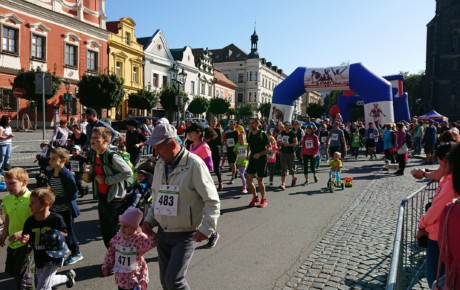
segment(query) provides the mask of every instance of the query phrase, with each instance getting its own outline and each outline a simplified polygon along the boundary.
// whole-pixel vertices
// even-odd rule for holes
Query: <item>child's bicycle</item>
[[[340,171],[335,170],[331,169],[329,172],[329,177],[327,185],[327,187],[330,191],[332,194],[335,190],[335,188],[341,188],[342,190],[345,188],[345,184],[344,183],[341,179],[340,174],[341,176]]]

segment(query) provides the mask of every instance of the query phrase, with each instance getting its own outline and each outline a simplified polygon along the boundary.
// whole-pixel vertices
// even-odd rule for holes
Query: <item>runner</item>
[[[249,155],[249,163],[246,172],[246,176],[248,188],[253,197],[248,207],[253,207],[260,201],[260,202],[259,207],[265,207],[267,204],[265,193],[265,187],[263,179],[266,175],[266,167],[267,155],[270,151],[271,146],[268,140],[268,138],[264,131],[259,128],[260,123],[258,118],[251,118],[249,124],[248,142],[250,154]],[[261,198],[260,200],[256,191],[253,179],[256,174],[260,192]]]
[[[227,158],[232,174],[231,180],[230,180],[229,184],[233,184],[234,183],[234,179],[236,179],[236,164],[235,166],[236,159],[236,155],[234,151],[233,150],[238,140],[238,138],[239,132],[235,130],[235,124],[233,120],[229,120],[229,128],[225,133],[223,137],[224,146],[228,147],[227,148]]]
[[[285,191],[285,182],[287,171],[292,177],[291,186],[295,186],[297,178],[295,176],[294,166],[295,156],[295,149],[298,143],[296,135],[291,129],[291,123],[288,121],[284,121],[284,131],[280,133],[281,139],[280,157],[281,169],[281,183],[280,188]]]

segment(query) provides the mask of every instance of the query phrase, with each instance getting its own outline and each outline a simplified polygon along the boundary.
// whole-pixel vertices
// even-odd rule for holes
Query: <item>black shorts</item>
[[[377,147],[376,146],[376,144],[374,140],[372,139],[367,139],[366,143],[366,147],[369,148]]]
[[[424,148],[425,155],[426,154],[433,154],[434,152],[434,144],[429,143],[425,143]]]
[[[234,147],[231,147],[227,149],[227,160],[229,164],[234,164],[236,161],[236,155],[234,151],[233,150]]]
[[[249,158],[249,163],[247,168],[246,170],[246,174],[257,175],[258,178],[262,178],[267,176],[266,167],[267,160],[266,155],[265,156],[261,156],[259,159],[255,159],[252,157]]]
[[[329,153],[330,157],[334,157],[334,153],[337,152],[342,153],[342,147],[338,147],[334,146],[335,147],[329,147]]]

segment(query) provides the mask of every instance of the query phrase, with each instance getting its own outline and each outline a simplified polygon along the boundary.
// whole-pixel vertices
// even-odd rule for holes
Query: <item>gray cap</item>
[[[291,126],[291,122],[289,121],[285,121],[284,124],[286,126]]]
[[[167,139],[172,138],[177,138],[177,131],[173,125],[169,124],[158,124],[154,129],[151,136],[150,137],[145,143],[145,144],[150,145],[157,145],[163,142]]]

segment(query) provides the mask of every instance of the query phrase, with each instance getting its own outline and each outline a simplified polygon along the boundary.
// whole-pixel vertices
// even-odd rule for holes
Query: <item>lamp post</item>
[[[179,69],[178,70],[177,65],[174,65],[172,69],[170,70],[172,75],[173,84],[176,90],[175,104],[177,107],[177,112],[176,127],[178,127],[180,123],[180,106],[183,105],[183,96],[181,96],[181,88],[183,88],[184,87],[186,82],[187,74],[183,68],[182,67],[182,72],[178,73]]]
[[[70,87],[70,83],[67,79],[65,82],[64,80],[64,84],[67,92],[65,93],[63,98],[65,103],[66,103],[67,123],[69,121],[70,107],[70,102],[72,99],[72,95],[73,94],[69,93]]]

